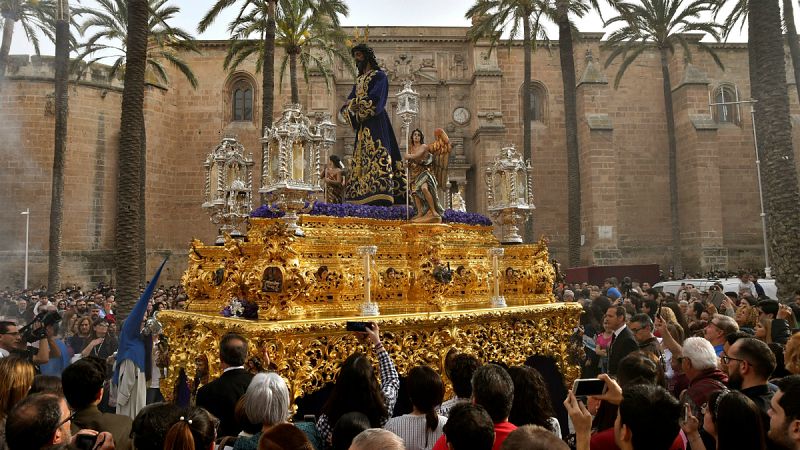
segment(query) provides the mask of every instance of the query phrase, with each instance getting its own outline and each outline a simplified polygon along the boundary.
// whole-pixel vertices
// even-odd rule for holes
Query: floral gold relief
[[[242,333],[251,340],[251,355],[266,353],[289,383],[293,398],[314,391],[333,379],[341,362],[355,350],[365,350],[345,328],[346,320],[359,320],[360,305],[364,301],[365,269],[357,248],[365,245],[378,247],[370,268],[372,300],[379,305],[381,315],[373,319],[379,323],[384,342],[402,374],[417,364],[429,364],[441,370],[445,354],[453,347],[477,355],[481,360],[520,364],[533,354],[553,356],[569,381],[577,377],[580,369],[567,361],[568,341],[582,308],[575,304],[556,304],[552,292],[554,273],[544,239],[534,244],[506,246],[499,263],[499,288],[509,307],[490,309],[494,282],[490,249],[501,247],[490,226],[458,224],[415,224],[395,220],[301,215],[298,224],[305,236],[295,236],[280,219],[251,218],[247,241],[225,238],[224,245],[207,246],[195,239],[188,252],[189,264],[182,280],[188,295],[188,312],[165,311],[159,314],[172,348],[171,375],[162,381],[162,391],[170,396],[181,367],[191,379],[194,374],[193,360],[199,354],[208,354],[212,375],[218,374],[218,341],[228,330]],[[258,321],[220,317],[220,312],[234,297],[258,304]]]
[[[370,318],[379,324],[384,345],[403,375],[416,365],[425,364],[435,368],[444,377],[444,358],[451,347],[474,355],[484,362],[502,362],[509,365],[523,364],[530,356],[538,354],[553,357],[569,384],[579,376],[580,369],[568,361],[567,347],[582,308],[576,303],[560,303],[491,309],[387,315]],[[278,371],[288,382],[292,399],[315,391],[334,380],[342,361],[355,351],[370,353],[345,327],[346,320],[364,320],[358,317],[275,321],[252,321],[219,317],[187,312],[165,311],[158,316],[169,339],[172,356],[169,376],[162,380],[162,393],[172,395],[180,368],[184,368],[190,380],[195,374],[194,360],[200,353],[208,356],[212,379],[222,373],[217,355],[219,339],[227,332],[239,332],[250,340],[250,355],[267,355]]]
[[[371,293],[384,313],[431,312],[485,307],[490,304],[492,279],[489,249],[500,245],[489,227],[460,224],[414,224],[398,221],[361,218],[343,218],[303,215],[299,223],[305,237],[294,237],[279,219],[252,219],[247,242],[226,238],[222,246],[206,246],[196,240],[192,242],[189,254],[189,266],[182,279],[189,297],[188,311],[216,315],[234,296],[256,302],[260,307],[259,317],[275,320],[351,316],[357,315],[363,298],[364,280],[363,266],[356,248],[366,245],[376,245],[378,249],[372,269],[373,279],[382,281],[373,284]],[[501,290],[510,306],[551,303],[554,272],[545,242],[534,244],[508,246],[500,262]]]

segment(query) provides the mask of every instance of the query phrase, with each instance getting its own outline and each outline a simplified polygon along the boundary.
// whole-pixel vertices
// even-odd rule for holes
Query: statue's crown
[[[351,39],[347,39],[345,42],[348,48],[352,48],[360,44],[367,44],[369,39],[369,26],[364,27],[363,34],[361,34],[358,27],[355,27],[353,35]]]

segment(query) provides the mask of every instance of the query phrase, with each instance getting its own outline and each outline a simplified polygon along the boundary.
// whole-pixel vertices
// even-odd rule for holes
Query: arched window
[[[547,92],[545,88],[540,82],[532,81],[529,86],[531,94],[529,106],[530,116],[531,122],[545,123],[547,114]],[[522,97],[521,102],[523,105],[525,101],[522,88],[520,90],[520,94]]]
[[[253,87],[246,79],[238,79],[233,83],[231,91],[232,99],[232,121],[253,121]]]
[[[712,112],[714,119],[717,123],[728,123],[738,125],[740,122],[740,109],[737,103],[739,100],[738,90],[734,86],[725,84],[720,86],[715,89],[713,99],[714,106]]]

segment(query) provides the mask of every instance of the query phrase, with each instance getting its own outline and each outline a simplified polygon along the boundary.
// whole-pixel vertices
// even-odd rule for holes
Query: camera
[[[32,321],[19,330],[21,337],[24,342],[31,343],[44,339],[47,335],[46,327],[58,323],[61,319],[61,317],[57,311],[44,311],[38,314]],[[36,323],[40,323],[41,327],[37,328],[33,328]]]

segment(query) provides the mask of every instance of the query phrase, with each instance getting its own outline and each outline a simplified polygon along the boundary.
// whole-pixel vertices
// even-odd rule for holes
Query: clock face
[[[469,110],[463,107],[457,107],[453,112],[453,121],[460,125],[463,125],[469,122],[470,118],[470,114]]]

